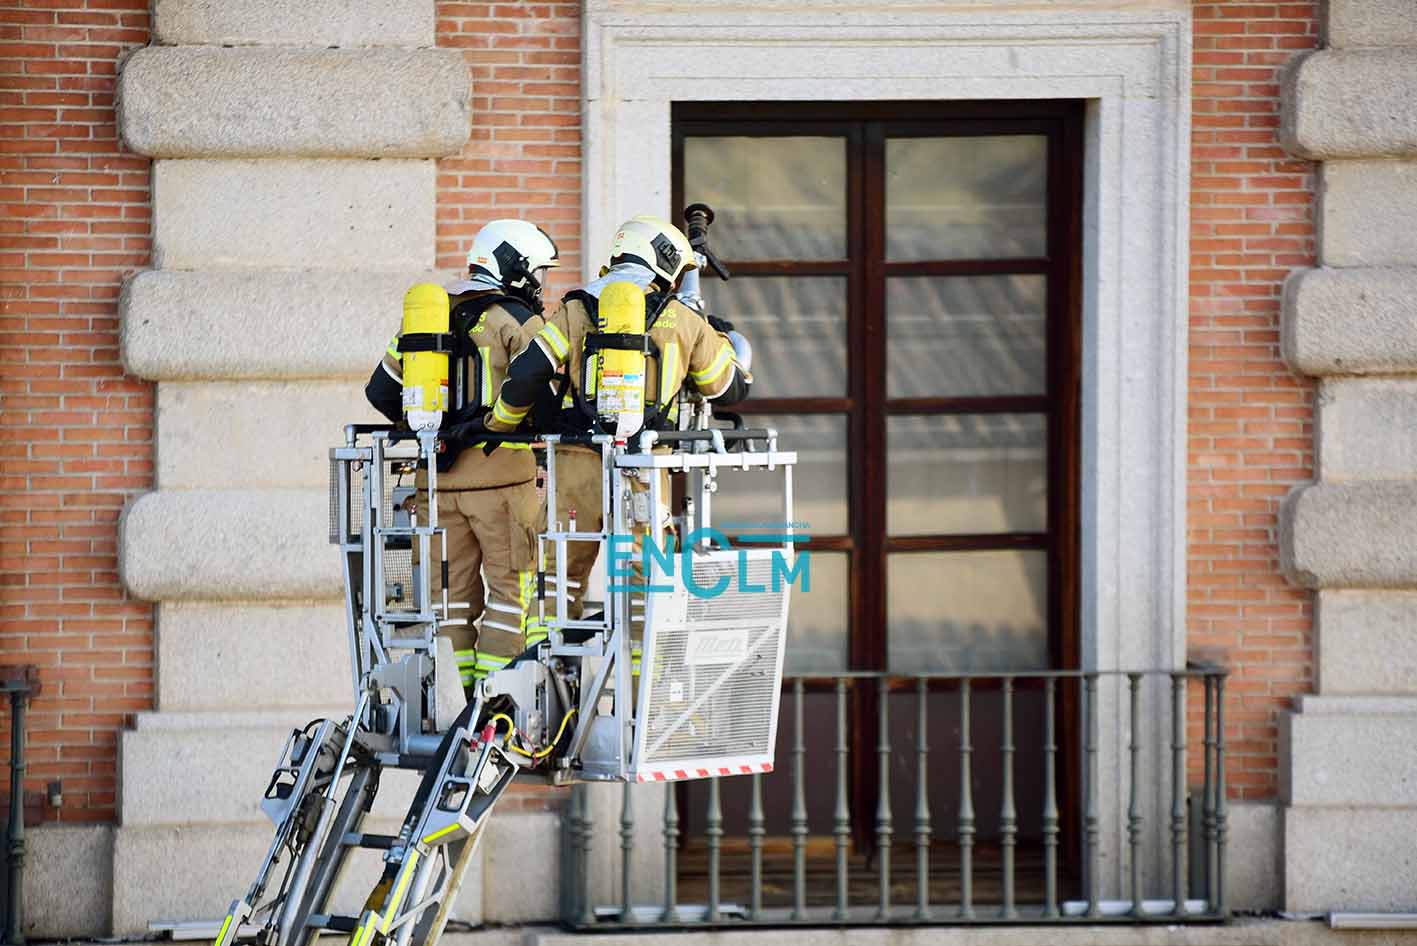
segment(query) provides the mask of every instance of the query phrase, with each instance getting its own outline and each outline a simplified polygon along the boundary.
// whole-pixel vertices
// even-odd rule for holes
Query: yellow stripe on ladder
[[[390,925],[400,906],[409,886],[419,859],[419,851],[411,846],[407,852],[402,871],[393,892],[382,924],[381,933],[387,935],[389,931]]]

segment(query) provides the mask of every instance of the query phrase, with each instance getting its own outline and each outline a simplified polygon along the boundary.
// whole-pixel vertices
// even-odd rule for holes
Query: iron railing
[[[734,777],[726,790],[717,777],[692,790],[643,785],[575,787],[564,820],[563,920],[574,929],[744,925],[1216,922],[1228,916],[1224,884],[1227,818],[1224,723],[1225,668],[1194,664],[1181,671],[1056,671],[1003,674],[920,674],[844,673],[788,679],[783,698],[776,773]],[[874,756],[874,813],[853,824],[853,801],[863,790],[863,752]],[[648,831],[636,819],[652,791],[663,792],[663,822]],[[874,746],[849,726],[865,697],[874,707]],[[926,732],[944,713],[951,749],[932,751]],[[746,827],[737,838],[727,836],[723,803],[725,790],[741,797],[729,814]],[[778,798],[776,823],[765,811],[765,783],[774,777],[791,802]],[[939,804],[939,776],[957,768],[958,789],[949,805]],[[808,784],[830,778],[831,823],[819,792],[810,807]],[[894,806],[905,796],[912,800],[909,822],[898,824]],[[769,854],[779,857],[776,886],[766,881]],[[891,710],[909,703],[906,723],[892,727]],[[1029,725],[1037,738],[1020,748],[1020,725]],[[1196,741],[1203,755],[1197,766],[1189,756]],[[807,702],[815,698],[811,727],[807,725]],[[1021,808],[1020,778],[1029,809]],[[1027,692],[1027,721],[1019,716]],[[724,871],[730,853],[737,869]],[[608,812],[618,804],[618,826]],[[781,842],[767,843],[772,828]]]
[[[0,668],[0,693],[8,698],[10,714],[9,793],[8,817],[4,827],[5,867],[5,883],[0,890],[0,914],[5,919],[0,928],[5,946],[18,946],[24,942],[22,896],[25,853],[23,789],[26,770],[25,757],[25,716],[27,703],[39,690],[38,672],[35,666],[12,666]]]

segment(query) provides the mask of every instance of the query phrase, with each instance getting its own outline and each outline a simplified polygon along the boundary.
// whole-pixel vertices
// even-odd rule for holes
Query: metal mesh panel
[[[785,587],[772,589],[772,556],[765,552],[746,552],[741,574],[738,551],[694,558],[693,577],[701,589],[724,588],[715,596],[689,595],[683,621],[654,619],[652,665],[643,671],[650,673],[650,695],[639,716],[644,742],[637,769],[710,768],[719,760],[755,756],[770,761],[775,731],[777,698],[781,685]],[[745,591],[750,585],[767,590]]]
[[[341,542],[339,534],[339,509],[342,502],[347,503],[349,535],[343,540],[352,543],[358,542],[362,531],[365,502],[364,494],[367,465],[365,461],[331,458],[329,462],[329,542],[337,544]],[[385,524],[393,522],[393,505],[392,496],[394,489],[400,485],[401,477],[395,470],[408,466],[405,459],[386,460],[383,485],[382,517]],[[347,469],[348,497],[340,496],[339,476],[341,464]],[[406,482],[410,477],[405,470],[401,479]]]
[[[346,497],[342,497],[340,493],[340,468],[343,461],[333,458],[329,459],[329,512],[328,529],[329,543],[338,544],[342,541],[339,532],[340,509]]]

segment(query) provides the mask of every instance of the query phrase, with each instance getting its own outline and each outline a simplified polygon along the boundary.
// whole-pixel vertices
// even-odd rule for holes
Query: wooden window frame
[[[861,670],[886,669],[888,622],[885,569],[891,552],[1038,548],[1048,551],[1048,647],[1051,666],[1069,668],[1079,666],[1079,478],[1081,343],[1082,102],[1031,100],[988,102],[743,103],[733,102],[675,103],[672,110],[672,201],[675,208],[684,206],[684,140],[693,136],[840,136],[846,140],[847,259],[820,261],[732,261],[732,246],[716,247],[737,275],[846,276],[847,285],[847,390],[845,397],[753,398],[741,406],[744,413],[844,414],[847,422],[849,535],[813,536],[806,549],[845,552],[849,555],[849,667]],[[1046,255],[1040,258],[889,262],[885,260],[885,140],[902,136],[974,136],[1030,133],[1048,137]],[[1047,381],[1044,395],[950,398],[887,398],[886,393],[885,281],[890,276],[1039,274],[1047,276],[1046,317]],[[878,421],[893,415],[1005,413],[1042,413],[1048,418],[1048,505],[1046,533],[889,537],[886,533],[886,425]]]

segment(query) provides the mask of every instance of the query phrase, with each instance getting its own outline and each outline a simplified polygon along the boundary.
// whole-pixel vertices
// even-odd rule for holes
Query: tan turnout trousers
[[[479,443],[465,447],[448,470],[439,474],[438,524],[447,531],[449,570],[448,601],[466,606],[451,612],[452,623],[439,630],[453,643],[461,681],[468,687],[478,678],[502,667],[525,649],[526,611],[534,585],[535,537],[541,510],[535,487],[535,462],[528,444],[505,444],[487,454]],[[531,314],[504,301],[489,305],[468,330],[469,341],[478,348],[476,391],[483,405],[494,396],[506,374],[507,364],[522,344],[523,324]],[[383,368],[396,381],[402,377],[397,333],[385,352]],[[449,298],[455,312],[461,304],[489,294],[483,291],[457,292],[452,287]],[[417,507],[426,508],[427,498],[420,478]],[[431,584],[441,596],[441,576],[435,574]]]
[[[438,525],[447,530],[449,570],[448,591],[450,602],[469,605],[451,612],[456,622],[441,629],[453,644],[463,685],[502,667],[526,648],[527,610],[534,594],[535,540],[541,509],[533,481],[510,486],[438,492]],[[434,584],[441,594],[441,576],[435,576]]]

